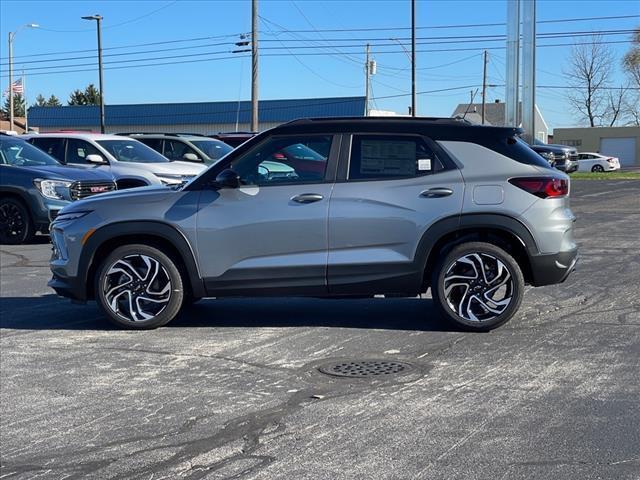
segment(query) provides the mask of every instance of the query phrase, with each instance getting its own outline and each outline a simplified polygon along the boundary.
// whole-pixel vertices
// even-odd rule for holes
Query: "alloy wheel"
[[[447,269],[444,278],[444,295],[449,308],[460,317],[472,322],[484,322],[494,319],[505,311],[511,302],[514,291],[514,284],[511,273],[504,263],[494,256],[486,253],[470,253],[462,256],[455,260]]]
[[[592,172],[596,172],[599,173],[604,172],[604,168],[600,165],[594,165],[592,168]]]
[[[9,242],[17,239],[21,239],[25,236],[25,232],[27,228],[27,221],[24,217],[24,212],[14,203],[7,202],[0,205],[0,238],[3,242]]]
[[[171,278],[165,267],[156,259],[147,255],[128,255],[115,261],[108,269],[104,279],[102,289],[107,306],[113,313],[129,322],[138,322],[152,319],[159,315],[167,306],[171,298],[172,288]]]

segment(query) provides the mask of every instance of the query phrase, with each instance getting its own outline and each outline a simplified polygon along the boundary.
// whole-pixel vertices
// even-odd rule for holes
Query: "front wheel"
[[[432,276],[432,295],[436,306],[445,318],[464,329],[474,331],[489,331],[509,321],[516,313],[522,301],[524,288],[524,280],[520,267],[512,256],[502,249],[492,244],[481,242],[469,242],[457,246],[450,251],[434,270]]]
[[[183,281],[176,263],[162,251],[151,246],[134,244],[116,248],[103,262],[98,270],[95,289],[97,301],[110,320],[118,326],[135,329],[152,329],[166,324],[177,315],[183,303],[184,296]]]
[[[0,244],[13,245],[27,243],[32,240],[35,234],[35,229],[28,209],[21,201],[11,198],[2,198],[0,201]]]

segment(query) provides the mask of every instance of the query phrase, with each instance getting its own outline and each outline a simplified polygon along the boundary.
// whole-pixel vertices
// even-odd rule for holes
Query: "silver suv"
[[[132,137],[141,142],[172,160],[201,163],[211,165],[230,152],[233,148],[222,141],[210,138],[203,135],[183,133],[119,133],[116,135]]]
[[[119,136],[93,133],[65,133],[28,134],[21,137],[52,156],[64,164],[96,169],[105,171],[115,178],[119,190],[149,185],[177,185],[189,180],[204,170],[205,166],[186,162],[172,162],[154,150],[135,140]]]
[[[109,318],[120,326],[141,329],[162,326],[174,318],[184,304],[206,297],[273,295],[362,297],[376,294],[414,296],[431,289],[434,304],[445,318],[466,329],[481,331],[495,328],[512,318],[522,302],[525,284],[539,286],[563,282],[573,269],[578,255],[571,228],[575,219],[569,207],[569,180],[565,174],[554,169],[519,139],[520,129],[470,125],[455,119],[348,118],[299,120],[274,128],[246,142],[185,186],[168,189],[155,188],[104,195],[65,207],[53,224],[52,287],[57,293],[81,301],[95,298]],[[296,175],[269,175],[269,166],[274,163],[292,169]]]

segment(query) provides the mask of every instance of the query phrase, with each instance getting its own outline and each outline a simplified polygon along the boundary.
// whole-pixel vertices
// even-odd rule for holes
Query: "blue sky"
[[[105,101],[112,104],[233,100],[250,98],[250,57],[230,53],[239,33],[250,31],[250,0],[220,1],[156,0],[136,1],[1,1],[0,6],[1,63],[0,82],[4,91],[7,84],[7,33],[26,23],[38,23],[42,28],[19,30],[14,45],[14,70],[39,68],[27,73],[27,94],[32,102],[37,94],[54,94],[66,102],[70,91],[98,82],[94,51],[96,40],[94,23],[79,19],[82,15],[100,14],[104,17],[103,44],[105,48]],[[409,102],[410,82],[409,59],[393,37],[409,48],[409,31],[400,29],[410,26],[410,0],[370,1],[260,0],[261,29],[260,99],[364,95],[364,46],[370,39],[379,74],[373,77],[374,108],[406,112]],[[507,2],[499,0],[448,1],[418,0],[418,35],[431,45],[418,45],[417,63],[419,92],[431,92],[418,96],[418,114],[449,117],[458,103],[468,102],[470,89],[482,84],[482,47],[504,47],[504,42],[463,37],[505,34],[505,26],[459,27],[466,24],[504,23]],[[640,14],[640,2],[632,0],[585,1],[543,0],[538,2],[538,20],[546,20]],[[538,48],[538,85],[565,85],[562,72],[571,51],[571,46]],[[538,89],[538,105],[551,128],[578,124],[570,112],[562,89]],[[538,33],[630,29],[640,25],[640,18],[538,24]],[[489,83],[498,85],[505,84],[505,50],[490,49]],[[615,84],[624,81],[618,62],[630,44],[609,44],[616,61]],[[538,40],[538,45],[579,42],[579,37]],[[504,87],[490,87],[486,100],[504,99]],[[52,65],[73,65],[66,69],[87,71],[52,74]],[[195,62],[138,68],[132,66],[144,64],[199,60]],[[629,35],[606,35],[607,41],[625,41]],[[200,40],[141,46],[145,44],[195,38]],[[314,48],[320,45],[339,45],[332,48]],[[26,63],[53,59],[57,62]],[[460,88],[440,93],[433,90]],[[107,64],[125,60],[137,62]],[[350,30],[329,32],[325,29]],[[151,57],[158,60],[140,62]],[[32,57],[44,53],[57,54]],[[372,30],[350,31],[355,28]]]

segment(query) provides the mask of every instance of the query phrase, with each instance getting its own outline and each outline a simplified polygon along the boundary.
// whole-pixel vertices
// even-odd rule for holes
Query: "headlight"
[[[59,223],[67,221],[74,220],[78,219],[90,213],[90,211],[76,211],[78,212],[61,213],[57,215],[54,221],[55,223]]]
[[[193,175],[170,174],[166,174],[155,174],[160,180],[164,185],[179,185],[188,181],[195,176]]]
[[[70,200],[69,189],[73,182],[57,180],[51,180],[35,179],[34,184],[44,197],[52,199]]]

